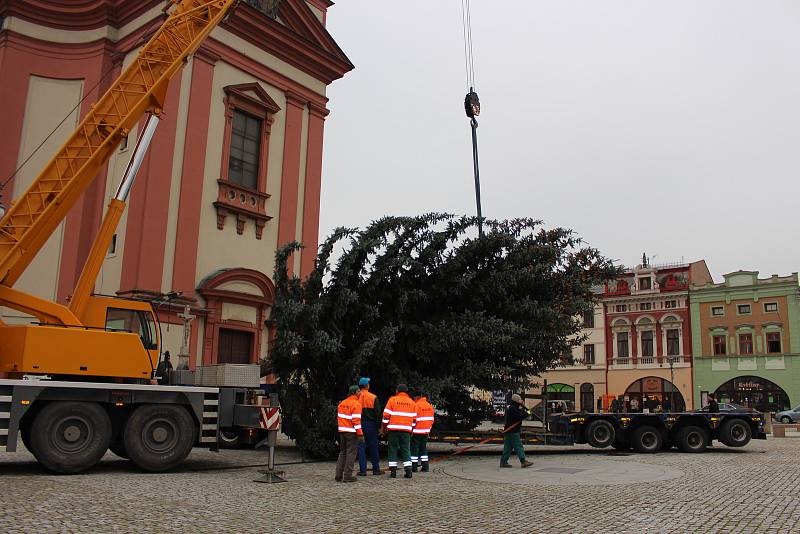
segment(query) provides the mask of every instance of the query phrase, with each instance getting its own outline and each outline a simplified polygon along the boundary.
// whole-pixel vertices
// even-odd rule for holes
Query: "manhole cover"
[[[549,467],[536,470],[540,472],[553,473],[570,474],[574,474],[586,471],[586,469],[582,469],[561,467]]]

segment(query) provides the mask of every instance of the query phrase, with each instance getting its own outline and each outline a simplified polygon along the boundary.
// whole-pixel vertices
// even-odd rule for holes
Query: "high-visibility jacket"
[[[382,421],[388,430],[393,431],[398,431],[411,433],[416,422],[417,415],[415,402],[404,392],[400,392],[389,399],[383,412],[383,417]]]
[[[417,412],[416,423],[413,430],[413,434],[429,434],[434,422],[434,407],[427,401],[427,397],[423,396],[416,401],[416,414]]]
[[[377,422],[379,417],[380,407],[379,401],[377,400],[377,396],[365,389],[361,389],[359,393],[359,401],[362,406],[362,420],[367,421],[372,421]]]
[[[350,395],[339,404],[337,410],[338,432],[355,433],[358,435],[363,435],[361,423],[362,408],[357,395]]]

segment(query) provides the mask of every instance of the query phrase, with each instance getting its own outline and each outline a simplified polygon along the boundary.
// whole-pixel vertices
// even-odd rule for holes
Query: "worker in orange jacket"
[[[427,440],[434,422],[434,416],[435,412],[434,407],[427,401],[427,394],[422,391],[418,390],[413,395],[416,406],[416,410],[417,416],[411,439],[411,450],[412,472],[416,472],[421,464],[421,472],[429,472],[429,461],[427,449]]]
[[[353,475],[354,464],[357,458],[357,444],[363,440],[363,435],[361,423],[362,407],[358,399],[359,387],[354,385],[349,388],[348,397],[338,404],[337,415],[340,451],[337,462],[335,478],[336,482],[354,482],[358,480]]]
[[[391,477],[395,479],[399,461],[402,461],[405,473],[404,478],[412,478],[412,464],[410,456],[410,440],[417,416],[415,403],[408,394],[408,387],[404,384],[398,384],[395,396],[391,397],[384,408],[381,433],[388,431],[388,462]]]

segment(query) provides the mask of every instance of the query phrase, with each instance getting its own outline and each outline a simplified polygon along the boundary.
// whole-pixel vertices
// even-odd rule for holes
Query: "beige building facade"
[[[186,305],[194,317],[189,345],[192,365],[223,362],[250,363],[268,356],[272,329],[269,317],[274,298],[273,271],[276,248],[290,241],[302,241],[307,247],[293,258],[290,270],[300,276],[312,270],[318,239],[324,125],[328,110],[327,87],[354,67],[324,27],[329,0],[285,0],[274,2],[247,0],[213,33],[170,84],[161,123],[131,193],[129,205],[116,233],[95,287],[96,293],[144,298],[153,301],[160,316],[165,349],[178,355],[184,335],[182,314]],[[11,0],[0,4],[0,105],[5,121],[0,133],[0,176],[12,176],[1,193],[6,204],[21,195],[90,108],[163,20],[163,1],[110,0],[78,3],[35,3]],[[46,299],[68,302],[104,212],[127,165],[137,131],[133,131],[42,250],[15,287]],[[3,321],[26,322],[31,318],[2,309]]]

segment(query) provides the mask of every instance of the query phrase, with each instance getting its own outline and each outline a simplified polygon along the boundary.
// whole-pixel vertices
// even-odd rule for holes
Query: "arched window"
[[[628,411],[641,412],[646,408],[651,412],[660,410],[677,412],[685,410],[685,400],[676,386],[669,380],[658,377],[651,376],[636,380],[627,388],[625,395],[628,399],[627,407]]]
[[[762,411],[779,411],[790,409],[790,400],[784,389],[770,380],[756,376],[740,376],[725,382],[716,389],[715,394],[718,402],[725,403],[732,403]]]

